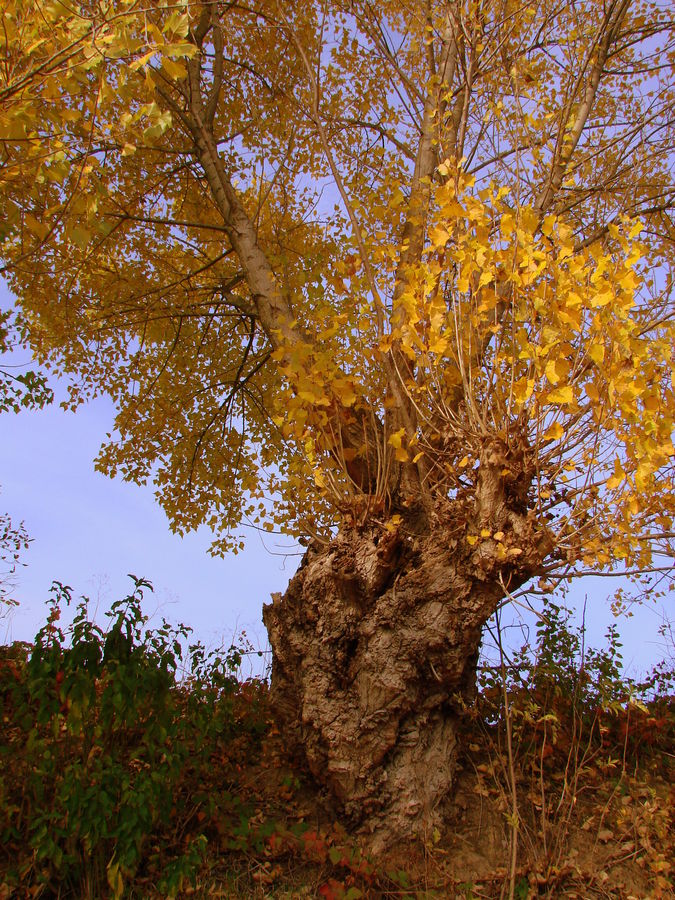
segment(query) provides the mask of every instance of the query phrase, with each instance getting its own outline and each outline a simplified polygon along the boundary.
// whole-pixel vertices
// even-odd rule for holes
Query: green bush
[[[214,782],[213,760],[223,756],[223,750],[238,734],[263,730],[262,718],[235,716],[235,700],[239,686],[235,676],[245,648],[233,645],[226,653],[206,652],[200,644],[187,646],[190,630],[184,626],[149,629],[140,605],[149,582],[134,578],[134,592],[111,606],[106,632],[88,619],[86,599],[78,605],[75,619],[65,631],[58,627],[63,607],[71,603],[71,589],[55,582],[47,622],[38,634],[29,653],[7,654],[0,661],[0,684],[4,718],[0,749],[0,839],[6,855],[2,866],[7,887],[33,885],[63,897],[121,897],[129,880],[145,875],[164,896],[174,896],[198,871],[208,838],[194,823],[208,822],[213,801],[209,787]]]
[[[560,745],[567,748],[571,740],[588,742],[588,746],[601,745],[634,758],[638,751],[661,751],[671,746],[675,736],[672,712],[674,707],[675,669],[666,662],[660,663],[641,679],[632,678],[623,670],[622,647],[616,625],[609,625],[603,648],[587,647],[585,625],[574,625],[572,611],[548,598],[543,605],[536,629],[535,646],[525,644],[497,665],[485,664],[478,671],[479,700],[475,713],[489,726],[504,726],[504,691],[507,697],[514,722],[522,724],[523,740],[537,747],[542,729],[555,733]]]

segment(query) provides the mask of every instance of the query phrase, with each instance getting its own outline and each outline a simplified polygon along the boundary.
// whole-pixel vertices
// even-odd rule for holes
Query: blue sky
[[[100,623],[110,603],[126,594],[131,584],[126,572],[149,579],[156,590],[146,598],[145,610],[158,625],[162,617],[191,626],[196,636],[210,648],[228,642],[243,629],[256,648],[266,648],[266,636],[261,617],[262,605],[273,591],[283,591],[299,562],[297,545],[251,530],[244,553],[218,560],[209,556],[210,533],[204,529],[181,539],[170,532],[166,517],[154,500],[152,486],[142,487],[109,479],[94,470],[93,462],[102,439],[112,426],[113,408],[103,397],[72,413],[63,411],[56,401],[49,409],[0,416],[0,511],[9,513],[16,522],[23,520],[33,541],[23,558],[27,565],[19,570],[14,595],[21,605],[10,615],[0,619],[0,641],[31,640],[44,620],[46,599],[53,579],[71,585],[76,596],[87,595]],[[624,661],[630,671],[642,671],[673,650],[657,632],[665,614],[661,606],[652,605],[639,609],[631,619],[618,619],[624,646]],[[610,580],[597,578],[577,582],[571,596],[580,610],[586,597],[586,620],[589,644],[597,647],[613,618],[606,598],[614,590]],[[29,364],[31,355],[27,351],[12,354],[11,365]],[[4,286],[0,285],[0,306],[6,308],[12,301]],[[55,382],[57,398],[66,392]]]
[[[152,486],[141,487],[106,477],[95,471],[93,462],[106,431],[112,430],[113,406],[106,398],[99,398],[74,413],[63,411],[56,402],[46,409],[0,416],[0,511],[9,513],[16,524],[23,520],[33,543],[23,557],[26,566],[18,570],[14,595],[21,605],[9,617],[0,618],[0,641],[31,640],[44,620],[46,599],[53,579],[72,586],[76,595],[88,595],[94,612],[98,606],[100,620],[111,602],[125,595],[131,584],[126,572],[149,579],[156,590],[147,598],[146,611],[159,623],[161,617],[192,626],[196,636],[212,647],[244,629],[255,646],[265,647],[266,637],[261,618],[262,603],[269,601],[270,592],[283,590],[299,563],[298,547],[275,536],[250,532],[245,553],[220,559],[209,556],[210,533],[205,528],[182,539],[171,533],[166,517],[154,500]],[[26,351],[13,353],[9,365],[30,364],[30,354]],[[12,300],[3,286],[0,305],[6,308]],[[57,397],[66,395],[63,387],[54,382]]]

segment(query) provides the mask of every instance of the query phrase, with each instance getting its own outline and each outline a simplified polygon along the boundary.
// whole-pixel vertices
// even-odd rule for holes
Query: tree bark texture
[[[482,571],[452,525],[418,536],[368,526],[344,528],[327,547],[310,546],[284,597],[277,593],[263,614],[273,652],[272,701],[282,732],[291,746],[302,753],[315,779],[327,789],[348,823],[366,835],[371,851],[427,832],[442,820],[445,802],[450,801],[458,754],[459,698],[472,699],[475,687],[475,674],[482,628],[504,595],[499,582]]]

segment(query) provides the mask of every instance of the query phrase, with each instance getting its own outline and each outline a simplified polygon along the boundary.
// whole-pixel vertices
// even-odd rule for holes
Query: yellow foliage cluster
[[[72,379],[72,406],[103,390],[120,408],[115,430],[99,456],[99,468],[140,482],[152,478],[174,527],[180,532],[206,522],[217,534],[217,549],[238,548],[240,523],[325,535],[364,492],[386,506],[401,470],[430,505],[475,493],[483,450],[494,440],[523,448],[531,486],[527,504],[551,533],[560,565],[650,565],[672,535],[675,332],[669,259],[668,113],[675,93],[653,51],[652,5],[584,2],[576,14],[545,1],[540,8],[431,4],[427,17],[407,3],[355,4],[348,16],[340,4],[290,6],[259,0],[245,9],[206,3],[140,6],[135,0],[72,7],[58,0],[8,0],[3,9],[0,127],[2,140],[0,250],[35,353]],[[617,81],[612,64],[628,73]]]

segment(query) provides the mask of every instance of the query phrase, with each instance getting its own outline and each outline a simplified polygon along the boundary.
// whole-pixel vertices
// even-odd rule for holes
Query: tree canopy
[[[478,550],[486,540],[503,565],[551,575],[621,566],[645,571],[663,564],[658,554],[672,553],[674,494],[673,450],[675,313],[673,302],[673,134],[675,35],[670,3],[621,0],[522,3],[509,0],[338,2],[84,2],[9,0],[0,35],[2,257],[34,351],[44,364],[70,376],[72,406],[102,391],[113,397],[120,412],[96,463],[105,472],[139,482],[152,479],[173,527],[181,532],[205,523],[215,531],[216,551],[239,546],[242,524],[326,538],[338,522],[370,517],[391,530],[405,520],[456,517],[462,541]],[[523,513],[517,529],[506,513]]]

